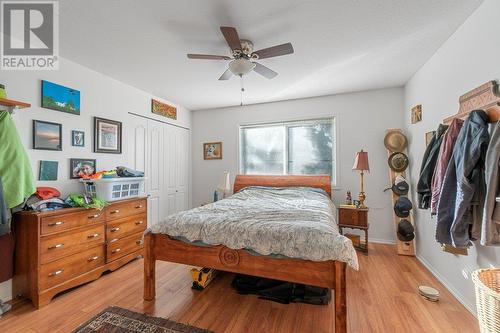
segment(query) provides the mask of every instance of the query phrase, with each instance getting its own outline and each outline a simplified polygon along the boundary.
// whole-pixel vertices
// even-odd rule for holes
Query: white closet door
[[[176,211],[183,211],[188,209],[188,188],[189,158],[189,131],[182,129],[177,129],[178,144],[177,159],[178,157],[177,166],[177,179],[176,202]]]
[[[165,171],[163,158],[164,154],[164,139],[163,124],[161,123],[149,120],[148,123],[148,155],[147,160],[149,161],[147,178],[149,199],[150,220],[150,224],[156,224],[161,218],[165,216],[165,213],[163,205],[163,199],[164,169]]]

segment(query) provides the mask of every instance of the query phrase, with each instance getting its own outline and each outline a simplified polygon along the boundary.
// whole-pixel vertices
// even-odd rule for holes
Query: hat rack
[[[401,241],[397,236],[398,225],[401,219],[397,216],[394,211],[392,211],[393,217],[393,221],[395,226],[396,234],[396,242],[398,256],[399,255],[415,256],[415,240],[407,241]],[[389,167],[389,178],[391,186],[395,181],[397,176],[400,175],[408,181],[408,177],[406,177],[406,170],[401,172],[396,172]],[[398,195],[392,191],[391,191],[392,206],[393,208],[400,195]],[[415,227],[413,215],[413,208],[409,215],[406,219]],[[404,135],[401,129],[386,129],[386,135],[392,132],[398,132]],[[387,153],[388,159],[393,152],[395,152],[387,148]],[[400,151],[408,156],[407,148]],[[411,193],[410,191],[407,193]]]
[[[448,117],[443,120],[443,124],[450,124],[455,119],[465,119],[473,110],[484,110],[487,114],[489,118],[489,122],[492,123],[496,122],[500,120],[500,95],[497,81],[492,80],[460,96],[459,101],[459,111],[455,115]]]

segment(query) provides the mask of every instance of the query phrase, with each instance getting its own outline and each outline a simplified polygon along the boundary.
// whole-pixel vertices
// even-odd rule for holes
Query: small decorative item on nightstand
[[[355,246],[355,248],[368,254],[368,231],[369,227],[368,218],[368,207],[360,208],[349,208],[342,206],[338,209],[339,227],[341,234],[342,232],[342,228],[346,228],[363,230],[365,233],[365,242],[360,244],[359,246]]]

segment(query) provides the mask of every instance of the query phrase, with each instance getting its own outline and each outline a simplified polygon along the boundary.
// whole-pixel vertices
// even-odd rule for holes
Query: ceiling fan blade
[[[187,54],[187,57],[190,59],[195,59],[214,60],[231,60],[231,58],[227,56],[215,55],[196,54]]]
[[[220,29],[227,43],[231,49],[232,50],[238,49],[241,50],[241,44],[240,39],[236,30],[234,27],[228,27],[222,26],[224,27],[220,27]]]
[[[221,76],[219,79],[220,80],[227,80],[231,78],[233,74],[232,73],[228,68]]]
[[[253,70],[259,74],[269,79],[271,79],[277,76],[279,74],[265,66],[258,63],[253,63],[256,65]]]
[[[258,55],[258,59],[261,59],[273,57],[285,55],[294,53],[294,51],[293,47],[291,43],[287,43],[279,45],[278,45],[253,52],[253,54],[257,54]]]

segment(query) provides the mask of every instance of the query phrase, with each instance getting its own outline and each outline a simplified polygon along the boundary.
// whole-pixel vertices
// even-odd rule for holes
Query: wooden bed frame
[[[255,256],[250,254],[245,250],[233,250],[222,245],[205,247],[197,246],[173,239],[166,235],[147,233],[145,237],[144,266],[144,299],[149,301],[155,299],[155,266],[156,260],[160,260],[189,265],[214,268],[219,270],[293,282],[334,289],[335,317],[335,333],[347,333],[346,321],[347,317],[346,296],[346,263],[337,261],[329,261],[317,262],[299,259],[281,259],[264,256]],[[263,176],[237,175],[234,185],[235,192],[245,187],[254,185],[283,187],[298,186],[305,186],[324,189],[331,196],[330,176]]]

